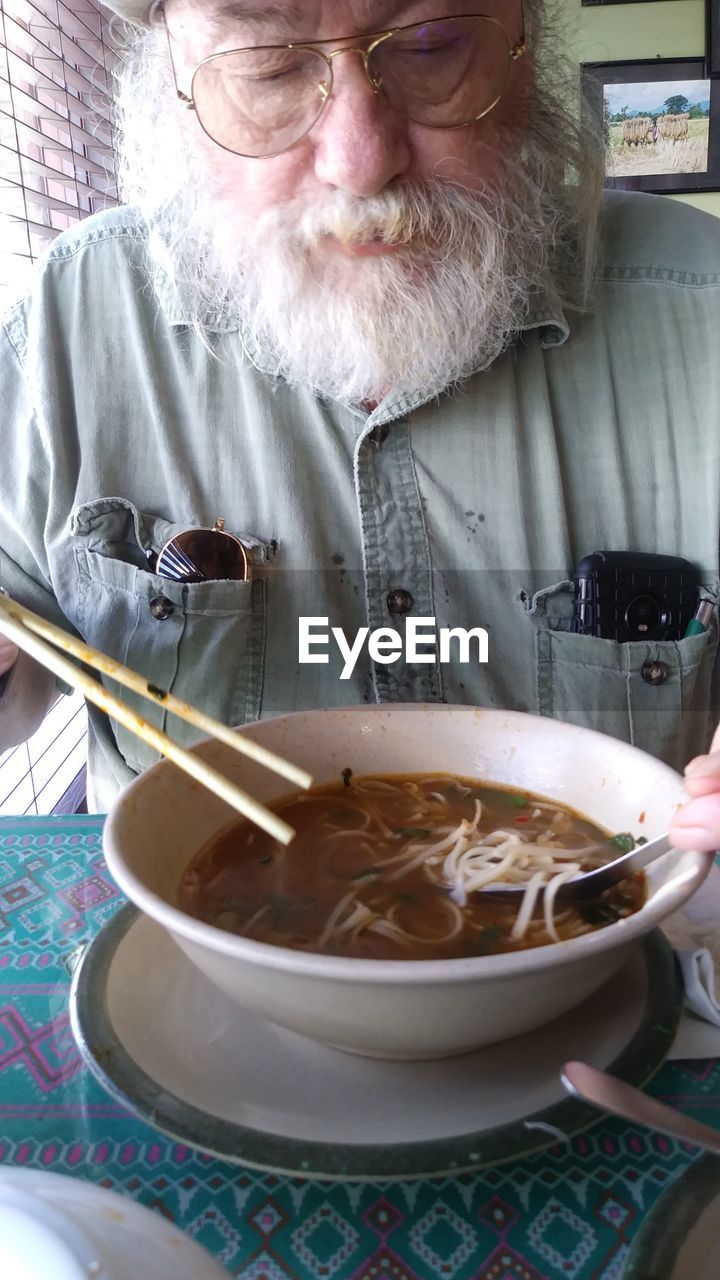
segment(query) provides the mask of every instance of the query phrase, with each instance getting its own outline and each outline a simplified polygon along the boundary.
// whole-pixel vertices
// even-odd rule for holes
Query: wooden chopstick
[[[27,629],[126,687],[222,741],[238,752],[247,756],[305,789],[312,785],[311,774],[258,744],[240,737],[233,729],[166,691],[159,689],[141,675],[81,641],[0,593],[0,609]]]
[[[3,593],[0,597],[0,629],[30,656],[64,680],[139,737],[283,844],[288,844],[296,833],[289,825],[195,755],[183,748],[140,716],[72,662],[55,651],[54,645],[189,723],[250,758],[305,788],[312,784],[311,775],[267,749],[235,733],[232,729],[172,695],[156,689],[142,676],[82,642],[12,600]]]

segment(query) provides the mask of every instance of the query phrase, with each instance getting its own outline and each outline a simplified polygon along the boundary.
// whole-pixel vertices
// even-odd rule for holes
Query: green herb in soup
[[[632,835],[611,836],[576,813],[540,797],[449,775],[387,775],[356,778],[346,769],[341,783],[318,787],[273,806],[298,833],[287,849],[247,822],[239,822],[217,836],[197,854],[184,873],[179,892],[180,908],[211,925],[260,941],[301,950],[370,959],[421,960],[475,956],[539,946],[601,928],[639,910],[645,899],[645,876],[627,879],[590,903],[572,907],[556,895],[564,880],[615,858],[632,846]],[[481,894],[484,885],[500,882],[521,884],[527,891],[511,901]]]

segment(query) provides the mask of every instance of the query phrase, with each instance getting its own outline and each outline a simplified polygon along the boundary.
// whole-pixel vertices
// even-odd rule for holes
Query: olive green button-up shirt
[[[593,311],[580,317],[542,299],[502,359],[438,400],[389,394],[373,412],[321,400],[272,376],[238,330],[217,325],[204,345],[187,325],[181,300],[170,288],[154,288],[146,271],[147,236],[139,214],[126,207],[92,218],[55,240],[28,293],[6,316],[0,335],[0,583],[7,592],[187,700],[232,724],[307,707],[393,700],[443,701],[522,709],[600,728],[678,765],[705,746],[720,710],[717,625],[683,641],[617,643],[570,632],[573,566],[595,549],[632,550],[682,556],[697,564],[706,594],[720,595],[720,222],[665,198],[615,193],[606,196],[600,276]],[[489,660],[439,661],[373,661],[365,645],[350,677],[330,628],[341,628],[350,643],[362,627],[405,630],[416,618],[434,618],[438,628],[486,628]],[[190,526],[210,526],[219,517],[249,545],[253,563],[250,581],[178,584],[151,573],[151,556],[173,533]],[[144,744],[92,709],[89,748],[92,804],[105,810],[121,786],[154,758]],[[0,746],[23,737],[22,682],[13,676],[0,703]],[[299,619],[327,618],[328,643],[314,647],[328,662],[299,663]],[[193,732],[149,707],[147,716],[185,741]]]

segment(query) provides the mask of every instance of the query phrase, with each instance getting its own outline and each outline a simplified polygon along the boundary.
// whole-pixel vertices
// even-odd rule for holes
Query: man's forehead
[[[295,25],[310,17],[316,5],[293,3],[288,0],[270,0],[266,3],[261,0],[211,0],[210,4],[203,6],[203,12],[213,18],[226,18],[251,25],[272,24],[287,26]]]
[[[441,13],[444,6],[442,0],[379,0],[346,0],[339,4],[334,0],[273,0],[212,0],[207,4],[197,5],[205,17],[214,22],[223,21],[245,25],[249,28],[265,27],[303,33],[327,26],[331,35],[342,27],[350,29],[383,28],[406,16],[410,18],[434,16],[436,10]]]

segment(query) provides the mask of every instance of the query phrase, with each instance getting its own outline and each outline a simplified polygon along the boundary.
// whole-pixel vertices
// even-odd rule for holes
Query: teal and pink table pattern
[[[65,1173],[107,1186],[165,1215],[210,1251],[231,1275],[246,1280],[619,1280],[632,1236],[662,1191],[698,1157],[692,1147],[605,1117],[585,1132],[532,1157],[457,1178],[386,1184],[331,1184],[263,1173],[218,1161],[154,1131],[106,1095],[83,1065],[70,1030],[67,1003],[72,953],[98,931],[124,901],[105,868],[101,847],[102,819],[87,816],[0,819],[0,1164]],[[720,1062],[667,1063],[653,1080],[652,1092],[700,1119],[720,1125]]]

